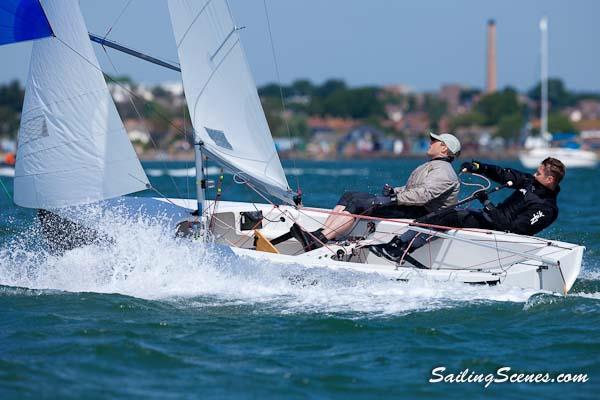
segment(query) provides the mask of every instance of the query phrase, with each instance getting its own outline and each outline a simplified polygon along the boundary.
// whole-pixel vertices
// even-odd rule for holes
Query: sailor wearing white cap
[[[293,229],[292,233],[303,245],[306,251],[320,247],[329,240],[337,239],[347,234],[354,224],[356,214],[386,218],[418,218],[440,209],[454,205],[457,201],[460,183],[451,163],[460,153],[461,147],[459,140],[453,135],[446,133],[438,134],[430,133],[431,143],[427,153],[430,160],[417,168],[412,172],[404,186],[394,187],[387,184],[383,187],[382,194],[378,195],[362,192],[348,192],[344,193],[333,210],[333,214],[329,216],[322,228],[310,233],[304,232],[300,229]]]
[[[461,145],[458,139],[454,135],[447,133],[438,134],[430,133],[430,137],[432,140],[436,140],[443,143],[448,149],[450,154],[456,157],[460,154],[461,149]]]

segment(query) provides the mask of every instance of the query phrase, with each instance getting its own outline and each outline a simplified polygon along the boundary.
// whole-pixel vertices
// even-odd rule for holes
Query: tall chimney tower
[[[487,70],[486,93],[494,93],[497,89],[497,82],[496,59],[496,27],[494,19],[489,19],[487,26]]]

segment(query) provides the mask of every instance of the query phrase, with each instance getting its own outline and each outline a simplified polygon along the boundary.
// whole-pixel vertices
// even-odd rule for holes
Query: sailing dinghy
[[[223,244],[238,255],[277,264],[290,264],[379,274],[397,281],[417,279],[511,286],[567,294],[580,272],[584,247],[559,241],[477,229],[454,229],[416,224],[409,220],[391,220],[360,216],[347,238],[304,253],[301,243],[293,238],[274,245],[271,240],[284,234],[295,224],[308,231],[322,227],[331,210],[298,206],[299,195],[290,188],[277,154],[235,24],[225,0],[168,0],[188,108],[194,128],[197,180],[197,199],[124,197],[129,202],[137,202],[171,212],[180,231],[205,246],[210,239]],[[41,0],[41,6],[53,33],[35,42],[33,50],[20,131],[15,180],[15,202],[20,206],[46,210],[66,216],[70,207],[101,202],[106,205],[122,196],[151,187],[127,137],[107,89],[76,0]],[[209,200],[205,198],[209,183],[204,175],[206,157],[233,175],[234,179],[265,199],[264,204]],[[366,245],[387,242],[408,229],[439,238],[410,254],[416,262],[393,263],[368,252]]]

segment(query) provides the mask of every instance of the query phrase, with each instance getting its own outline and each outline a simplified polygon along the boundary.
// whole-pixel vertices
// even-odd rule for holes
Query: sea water
[[[593,398],[599,389],[600,363],[600,217],[596,209],[600,180],[595,170],[568,171],[559,196],[560,217],[542,236],[587,246],[581,275],[568,297],[515,288],[475,286],[427,281],[393,282],[376,275],[271,264],[238,257],[221,246],[204,246],[175,238],[162,217],[125,216],[117,212],[103,216],[100,226],[114,238],[110,244],[93,244],[58,256],[47,253],[32,211],[16,207],[9,201],[12,179],[2,178],[9,191],[0,202],[0,398],[416,398],[462,398],[487,396],[507,398]],[[284,162],[291,187],[301,186],[306,206],[332,206],[345,189],[378,192],[385,183],[401,185],[419,160],[379,160],[375,161]],[[183,162],[154,162],[144,164],[155,189],[168,196],[194,197],[193,164]],[[586,383],[507,383],[459,382],[458,376],[492,375],[505,366],[514,374],[588,374]],[[227,177],[223,183],[223,200],[261,200]],[[434,383],[433,368],[445,368],[446,383]],[[507,189],[492,196],[496,202],[509,193]],[[208,171],[215,179],[219,169],[213,166]]]

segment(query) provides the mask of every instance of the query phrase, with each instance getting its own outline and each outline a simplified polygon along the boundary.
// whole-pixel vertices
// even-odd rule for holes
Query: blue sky
[[[498,1],[476,0],[361,0],[267,0],[282,81],[288,83],[298,78],[307,78],[318,84],[328,78],[341,78],[353,86],[369,84],[380,85],[402,83],[419,90],[437,89],[442,83],[458,83],[483,88],[485,76],[485,32],[487,19],[493,18],[497,21],[498,86],[510,85],[522,90],[529,89],[539,78],[539,19],[546,14],[549,20],[549,50],[550,76],[560,76],[570,89],[600,91],[600,1],[590,0],[508,0]],[[166,0],[132,0],[108,38],[167,59],[177,60]],[[229,0],[236,23],[247,27],[242,33],[242,38],[255,79],[259,85],[277,80],[268,35],[263,0]],[[82,11],[91,32],[105,34],[129,0],[81,0]],[[109,51],[119,75],[128,75],[137,81],[148,83],[180,80],[179,74]],[[31,44],[16,44],[0,48],[0,83],[15,79],[26,80]],[[96,47],[98,56],[105,71],[110,74],[115,71],[100,48]]]

